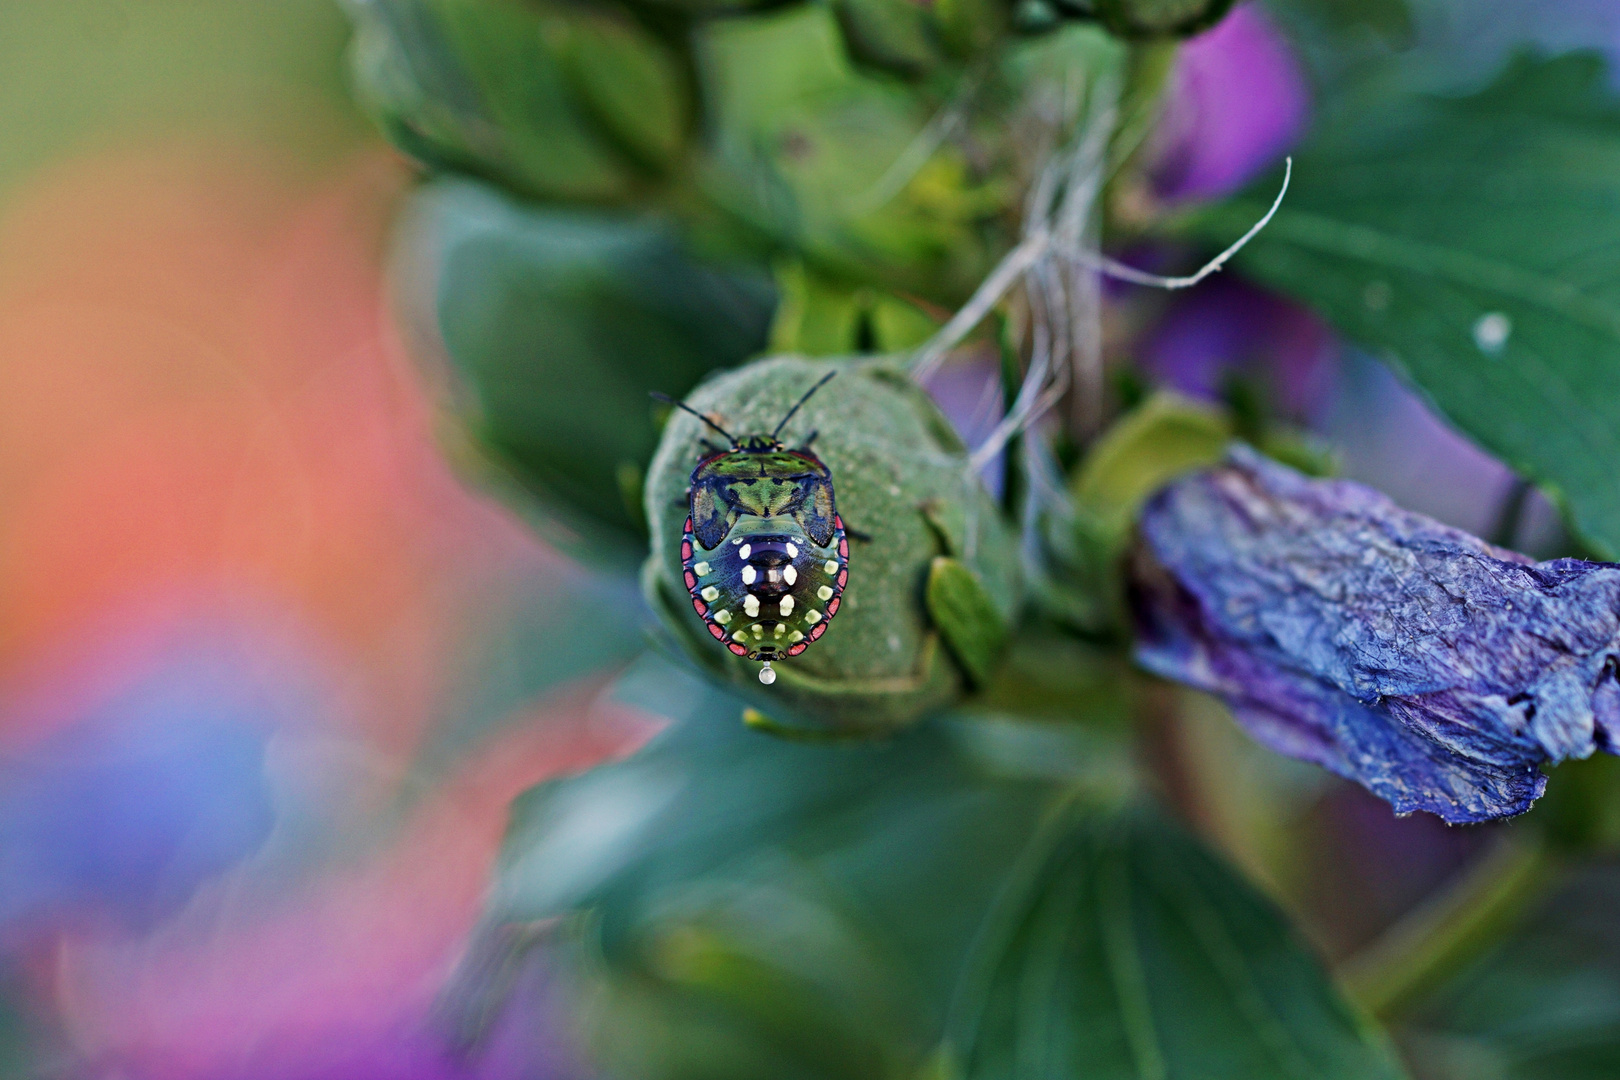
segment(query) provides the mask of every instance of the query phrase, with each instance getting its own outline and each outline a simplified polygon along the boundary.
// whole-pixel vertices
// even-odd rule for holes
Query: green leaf
[[[1181,1077],[1215,1080],[1394,1078],[1403,1074],[1376,1034],[1341,1000],[1279,914],[1184,834],[1152,813],[1138,812],[1088,819],[1056,845],[1024,903],[978,1009],[963,1008],[955,1041],[966,1052],[969,1076],[999,1077],[1021,1075],[1128,1080]]]
[[[987,681],[1006,642],[1008,628],[997,607],[974,572],[960,561],[944,556],[936,556],[931,564],[925,590],[925,598],[929,615],[946,645],[976,686]]]
[[[1440,1080],[1606,1080],[1620,1074],[1620,938],[1613,915],[1620,898],[1620,874],[1611,861],[1584,867],[1505,941],[1430,997],[1401,1032],[1401,1042],[1424,1077]]]
[[[1150,1075],[1239,1080],[1385,1080],[1399,1075],[1377,1037],[1349,1012],[1278,914],[1174,827],[1146,810],[1122,808],[1118,773],[1094,771],[1100,756],[1129,761],[1128,743],[1074,716],[1056,723],[969,720],[929,723],[882,743],[808,745],[756,734],[736,723],[737,701],[658,664],[636,673],[620,696],[681,719],[634,758],[535,789],[517,801],[488,916],[496,927],[566,916],[599,1056],[611,1074],[642,1078],[1007,1076],[1013,1074],[1129,1080]]]
[[[714,368],[736,364],[764,345],[771,307],[769,284],[762,275],[704,265],[690,255],[669,226],[649,217],[524,207],[473,181],[443,181],[417,194],[404,230],[405,262],[425,266],[434,294],[423,307],[434,316],[427,333],[441,338],[459,382],[465,425],[481,454],[547,508],[554,520],[553,538],[581,555],[624,566],[639,558],[645,541],[634,482],[658,441],[649,391],[680,395]]]
[[[1366,34],[1393,45],[1405,45],[1412,41],[1415,31],[1414,16],[1406,0],[1357,0],[1348,4],[1342,0],[1271,0],[1269,7],[1281,9],[1287,15],[1293,14],[1313,20],[1320,25],[1319,35],[1332,35],[1340,39]],[[1346,42],[1339,40],[1335,42],[1342,51]]]
[[[1620,105],[1603,90],[1603,65],[1589,54],[1544,61],[1520,58],[1489,88],[1468,98],[1430,98],[1374,82],[1339,102],[1295,159],[1294,184],[1278,216],[1238,258],[1245,271],[1310,304],[1415,383],[1452,422],[1515,469],[1560,493],[1581,533],[1607,555],[1620,554],[1620,484],[1612,464],[1620,458]],[[1231,237],[1259,217],[1260,202],[1244,198],[1205,216],[1199,226],[1212,240]]]
[[[631,759],[533,790],[516,801],[489,914],[498,922],[524,922],[589,910],[603,959],[622,973],[649,963],[646,952],[704,910],[703,896],[723,897],[775,882],[779,903],[754,913],[754,920],[777,915],[784,934],[818,911],[840,929],[833,936],[874,965],[907,1009],[928,1011],[908,1035],[919,1054],[933,1047],[944,1012],[940,996],[914,997],[918,984],[948,985],[981,916],[1044,809],[1064,793],[1055,779],[981,768],[948,726],[936,724],[881,743],[806,744],[757,733],[738,723],[739,700],[658,661],[630,675],[618,694],[625,701],[678,717],[676,725]],[[774,966],[804,970],[816,957],[797,955],[790,938],[766,954]],[[861,970],[833,978],[850,991]]]
[[[474,172],[530,197],[609,201],[626,199],[646,185],[638,163],[667,161],[684,132],[688,93],[674,52],[634,23],[605,9],[587,14],[549,3],[502,0],[348,0],[346,5],[357,26],[351,56],[359,95],[392,142],[432,167]],[[604,85],[602,74],[581,67],[611,59],[619,87]],[[624,97],[632,93],[641,98],[638,111]]]
[[[1408,0],[1265,0],[1262,5],[1281,28],[1318,89],[1329,95],[1374,68],[1413,61],[1428,74],[1438,63],[1450,67],[1460,60],[1450,42],[1419,41],[1417,19]],[[1477,88],[1480,71],[1474,71],[1472,82]]]

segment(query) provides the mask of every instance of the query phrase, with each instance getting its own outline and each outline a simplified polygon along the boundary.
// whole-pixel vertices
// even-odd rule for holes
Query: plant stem
[[[1522,525],[1530,494],[1534,487],[1524,478],[1515,478],[1501,503],[1493,526],[1487,537],[1489,542],[1501,547],[1512,548]]]
[[[1560,878],[1561,863],[1538,833],[1524,829],[1505,838],[1441,894],[1425,902],[1340,967],[1340,977],[1349,995],[1371,1014],[1386,1019],[1408,1006],[1499,940],[1537,900],[1545,896]]]
[[[1127,58],[1125,84],[1120,107],[1120,122],[1113,138],[1108,162],[1110,177],[1122,169],[1142,146],[1158,118],[1162,100],[1178,51],[1178,44],[1173,41],[1132,44]]]

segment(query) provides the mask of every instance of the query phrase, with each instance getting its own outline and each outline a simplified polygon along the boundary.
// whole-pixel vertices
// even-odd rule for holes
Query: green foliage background
[[[1140,154],[1177,45],[1160,27],[1201,25],[1227,6],[1172,0],[786,4],[477,0],[351,0],[357,89],[385,133],[431,173],[404,220],[400,247],[419,290],[405,307],[452,368],[458,457],[572,553],[622,576],[651,548],[642,583],[666,627],[616,691],[672,726],[634,758],[531,791],[517,805],[478,956],[507,949],[515,926],[547,924],[542,951],[566,961],[584,1029],[603,1068],[633,1077],[1381,1078],[1405,1075],[1374,1010],[1425,1077],[1605,1076],[1620,1030],[1604,1008],[1572,1004],[1583,987],[1620,999],[1620,971],[1516,920],[1609,840],[1568,822],[1599,820],[1616,804],[1614,771],[1597,771],[1519,825],[1525,887],[1461,880],[1429,936],[1347,998],[1284,913],[1159,808],[1180,780],[1155,767],[1155,740],[1195,706],[1128,668],[1121,568],[1141,502],[1161,483],[1213,459],[1235,433],[1312,470],[1332,462],[1271,419],[1116,390],[1108,430],[1015,445],[1003,473],[1012,494],[1044,481],[1059,493],[1037,516],[960,486],[962,448],[897,387],[870,383],[897,360],[849,359],[814,411],[848,517],[876,539],[852,557],[851,612],[771,697],[697,631],[669,555],[698,422],[655,413],[644,395],[661,390],[761,430],[829,358],[907,353],[957,307],[1017,240],[1022,200],[1040,165],[1031,125],[1072,135],[1076,94],[1117,84],[1123,104],[1099,219],[1106,239],[1216,249],[1260,217],[1279,177],[1216,205],[1139,212]],[[1309,65],[1317,102],[1284,208],[1235,265],[1307,304],[1410,381],[1459,429],[1557,498],[1591,551],[1620,552],[1620,487],[1611,468],[1620,431],[1620,109],[1597,57],[1521,54],[1487,82],[1459,80],[1458,46],[1431,34],[1440,2],[1279,0],[1268,6]],[[450,997],[470,1033],[497,990],[473,964]],[[1520,977],[1571,1008],[1505,1008]],[[1238,795],[1291,814],[1289,780]],[[890,628],[903,628],[900,669],[878,668]],[[979,344],[1002,350],[1012,389],[1020,358],[991,332]],[[989,521],[982,546],[963,544],[962,521]],[[740,366],[771,348],[810,356]],[[1231,850],[1281,834],[1258,828]]]

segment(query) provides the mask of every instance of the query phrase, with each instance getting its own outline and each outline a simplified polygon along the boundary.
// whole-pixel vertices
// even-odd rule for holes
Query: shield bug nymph
[[[837,510],[831,470],[810,448],[814,432],[797,447],[787,448],[778,436],[797,411],[837,372],[829,372],[792,406],[771,433],[736,437],[690,406],[656,395],[695,416],[729,443],[702,456],[691,475],[681,553],[684,580],[695,610],[711,634],[736,655],[763,662],[758,679],[767,685],[776,681],[772,661],[797,656],[822,636],[840,605],[848,574],[848,538]]]

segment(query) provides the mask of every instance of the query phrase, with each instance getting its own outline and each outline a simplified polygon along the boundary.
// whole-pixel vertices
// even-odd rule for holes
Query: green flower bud
[[[557,14],[547,27],[549,42],[560,59],[577,101],[604,134],[636,162],[662,174],[677,163],[692,125],[690,89],[674,51],[629,19],[615,13],[583,10]]]
[[[390,141],[428,166],[486,176],[529,198],[599,201],[629,200],[647,191],[650,178],[675,162],[691,126],[691,91],[682,56],[621,12],[606,8],[587,12],[557,3],[513,3],[506,0],[346,0],[356,28],[350,55],[358,94]]]
[[[831,279],[916,296],[951,307],[969,295],[995,263],[997,223],[1015,194],[975,167],[961,147],[948,140],[935,145],[924,161],[911,160],[942,105],[934,94],[856,65],[832,11],[825,5],[809,5],[757,17],[713,20],[693,33],[704,81],[705,121],[710,133],[703,166],[694,174],[708,200],[725,209],[730,219]]]
[[[838,372],[780,432],[786,447],[801,446],[814,430],[813,450],[830,469],[837,511],[851,535],[842,607],[819,640],[797,656],[776,662],[774,684],[761,686],[759,663],[733,656],[694,610],[683,576],[682,546],[689,509],[688,482],[707,441],[725,441],[685,411],[673,413],[648,472],[645,496],[653,547],[642,578],[648,598],[680,642],[709,670],[740,688],[772,725],[844,733],[889,730],[954,701],[973,680],[986,676],[1019,604],[1020,582],[1018,547],[994,502],[968,470],[966,450],[944,416],[892,359],[818,361],[777,356],[725,373],[700,386],[685,402],[739,438],[771,432],[798,399],[832,368]]]
[[[1096,15],[1110,31],[1121,37],[1139,39],[1191,36],[1212,26],[1222,18],[1232,6],[1234,0],[1093,0]]]
[[[945,50],[931,21],[931,10],[907,0],[836,0],[834,10],[851,56],[862,63],[908,77],[917,77],[930,73],[946,60]]]
[[[910,78],[925,76],[951,62],[969,59],[993,45],[1008,22],[1005,6],[995,0],[837,0],[833,7],[851,55],[860,62]]]

